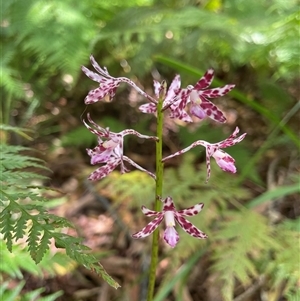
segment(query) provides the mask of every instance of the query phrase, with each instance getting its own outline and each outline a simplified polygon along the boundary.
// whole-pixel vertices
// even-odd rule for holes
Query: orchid
[[[181,82],[179,75],[176,75],[171,84],[163,104],[163,111],[170,108],[170,118],[177,118],[185,122],[192,122],[192,119],[185,110],[186,106],[190,103],[190,109],[189,107],[190,114],[202,119],[207,116],[218,122],[224,123],[226,119],[223,113],[211,102],[207,99],[223,96],[232,90],[235,85],[229,84],[222,87],[211,89],[206,89],[211,85],[214,75],[213,69],[209,69],[201,79],[197,82],[195,86],[190,85],[185,89],[180,89]],[[139,109],[144,113],[156,113],[156,103],[149,103],[140,106]],[[154,89],[156,97],[159,98],[159,92],[161,88],[161,84],[154,80]]]
[[[135,167],[142,171],[147,173],[155,179],[155,175],[143,168],[126,156],[123,155],[123,145],[124,135],[132,134],[140,138],[157,140],[157,137],[151,136],[143,135],[136,131],[131,129],[124,130],[119,133],[110,132],[109,128],[103,128],[96,124],[91,118],[89,114],[87,114],[88,121],[92,124],[94,128],[90,127],[83,119],[83,122],[88,129],[94,134],[98,136],[98,145],[93,149],[87,149],[87,153],[91,158],[91,164],[94,165],[100,163],[106,163],[106,165],[102,166],[92,173],[89,178],[91,180],[97,180],[101,179],[106,176],[111,172],[119,165],[121,165],[121,173],[124,173],[128,171],[124,165],[124,161],[126,161]],[[105,138],[106,140],[101,139]]]
[[[179,235],[175,229],[175,220],[185,232],[194,237],[199,239],[203,239],[207,238],[207,235],[197,228],[194,225],[184,218],[184,216],[193,216],[199,213],[202,209],[204,205],[203,203],[199,203],[189,208],[177,211],[175,207],[174,203],[171,197],[167,197],[167,198],[163,200],[163,208],[161,212],[154,211],[142,206],[142,212],[147,216],[152,216],[157,217],[147,225],[140,231],[132,235],[133,238],[143,238],[148,236],[156,230],[165,217],[166,229],[164,235],[164,239],[173,249],[179,241]]]
[[[185,89],[181,89],[176,98],[174,102],[171,106],[173,112],[171,117],[176,118],[180,118],[184,112],[184,109],[189,102],[190,104],[190,108],[189,110],[191,114],[201,119],[205,118],[207,116],[217,122],[223,123],[227,120],[224,115],[213,103],[208,100],[208,98],[214,98],[218,97],[223,96],[232,90],[236,86],[232,84],[226,85],[222,87],[210,89],[205,89],[210,86],[213,80],[214,74],[214,69],[209,69],[204,75],[196,84],[195,86],[190,85]]]
[[[91,54],[90,60],[94,68],[98,73],[98,74],[94,72],[83,66],[81,68],[84,73],[91,79],[99,83],[99,87],[90,91],[84,100],[85,104],[92,104],[97,102],[103,98],[108,95],[111,101],[114,98],[116,91],[120,84],[120,83],[124,82],[132,86],[139,93],[148,99],[152,102],[157,103],[154,99],[142,90],[133,82],[127,78],[123,77],[115,78],[110,75],[105,67],[101,68],[92,55]]]
[[[156,269],[158,264],[159,232],[155,231],[164,219],[166,226],[163,237],[166,243],[174,249],[180,239],[175,227],[177,223],[188,234],[199,239],[204,239],[208,236],[184,217],[197,215],[202,209],[205,204],[199,203],[184,210],[177,210],[171,196],[162,199],[163,190],[164,170],[164,162],[169,159],[182,154],[197,146],[203,146],[206,150],[206,164],[207,168],[206,183],[209,179],[211,174],[210,159],[212,156],[222,170],[232,173],[236,173],[235,160],[222,149],[235,145],[243,140],[246,134],[237,137],[239,130],[238,128],[226,139],[217,143],[211,143],[201,140],[196,141],[189,146],[163,159],[164,116],[167,111],[170,118],[177,118],[185,122],[193,122],[194,116],[200,119],[208,117],[217,122],[223,123],[227,120],[224,115],[209,99],[223,96],[233,89],[234,85],[230,84],[217,88],[209,88],[213,80],[214,72],[211,68],[199,80],[194,86],[189,85],[185,88],[181,88],[181,76],[176,74],[168,90],[165,81],[159,82],[154,79],[154,97],[150,96],[129,79],[124,77],[112,77],[104,66],[102,69],[91,55],[90,60],[96,72],[90,70],[82,66],[83,72],[92,80],[99,83],[99,87],[90,91],[85,99],[85,104],[92,104],[106,97],[110,100],[115,96],[117,89],[121,83],[126,83],[146,98],[149,102],[138,107],[141,112],[155,115],[157,119],[156,136],[150,136],[144,135],[132,129],[126,129],[117,133],[113,132],[108,128],[103,128],[95,123],[87,113],[87,121],[83,121],[88,130],[98,137],[98,145],[92,149],[87,149],[92,165],[99,164],[102,165],[89,175],[89,180],[99,180],[107,176],[120,165],[121,174],[127,172],[126,162],[138,169],[149,174],[155,181],[155,201],[154,205],[155,211],[142,206],[142,212],[147,216],[155,218],[139,231],[131,236],[137,239],[146,237],[153,233],[153,238],[151,252],[151,263],[149,269],[149,282],[147,296],[147,300],[152,301],[155,284]],[[124,136],[131,134],[143,139],[151,139],[156,141],[155,160],[156,165],[155,174],[143,168],[124,154]]]
[[[177,110],[177,108],[172,105],[176,99],[176,97],[180,91],[181,80],[179,75],[176,75],[173,80],[168,90],[165,98],[163,104],[163,110],[166,110],[168,107],[171,111],[170,115],[171,117],[176,115],[179,119],[185,122],[192,122],[192,120],[190,116],[183,110],[181,110],[180,114],[175,114],[177,113],[172,111]],[[157,111],[157,107],[155,103],[148,103],[140,106],[138,109],[144,113],[154,113]],[[158,99],[159,98],[159,94],[162,88],[161,83],[157,82],[159,81],[154,80],[154,89],[155,95]]]
[[[242,141],[246,135],[246,132],[237,138],[236,137],[239,132],[239,128],[237,126],[233,133],[226,139],[217,143],[212,144],[202,140],[199,140],[193,143],[189,146],[184,149],[164,158],[162,161],[164,162],[169,159],[176,156],[180,155],[199,145],[206,147],[206,156],[207,174],[206,183],[209,180],[211,171],[210,162],[210,158],[214,156],[214,158],[221,169],[227,172],[236,173],[235,159],[221,149],[226,148],[234,145]]]

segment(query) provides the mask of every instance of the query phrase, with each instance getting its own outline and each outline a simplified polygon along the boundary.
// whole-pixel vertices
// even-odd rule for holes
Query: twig
[[[266,279],[265,275],[261,275],[258,280],[243,293],[238,296],[239,297],[234,298],[234,300],[232,301],[243,301],[248,299],[264,284]]]

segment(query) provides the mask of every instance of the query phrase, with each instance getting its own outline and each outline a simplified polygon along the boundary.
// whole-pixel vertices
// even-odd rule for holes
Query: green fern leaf
[[[88,269],[94,271],[104,279],[108,284],[117,289],[120,285],[110,276],[109,276],[105,270],[95,257],[91,254],[86,252],[91,249],[86,246],[81,244],[81,239],[72,237],[66,234],[60,233],[55,233],[54,235],[56,246],[65,248],[67,255],[79,263],[84,265]]]
[[[272,286],[277,287],[284,284],[285,288],[285,295],[287,298],[288,295],[293,296],[295,292],[295,288],[300,278],[299,262],[299,258],[300,250],[300,244],[295,242],[300,242],[300,232],[294,231],[288,229],[290,222],[285,222],[275,228],[276,237],[280,243],[281,248],[280,252],[275,252],[273,260],[268,264],[266,272],[272,280]],[[300,218],[293,223],[299,224]]]
[[[46,230],[45,229],[42,237],[41,237],[36,254],[36,255],[35,259],[34,259],[36,263],[39,263],[42,259],[44,255],[49,248],[50,242],[50,238],[53,236]]]
[[[33,223],[29,231],[29,235],[27,240],[26,241],[28,244],[28,249],[30,253],[32,259],[37,263],[36,260],[37,257],[40,240],[40,239],[42,232],[42,227],[38,224]]]
[[[28,246],[28,250],[31,257],[35,263],[40,263],[49,249],[50,241],[53,237],[56,245],[64,248],[68,256],[89,269],[94,271],[104,278],[109,284],[116,288],[119,286],[104,270],[93,255],[87,252],[91,249],[81,243],[81,239],[70,236],[60,233],[62,227],[72,227],[71,223],[65,219],[48,213],[44,203],[47,200],[40,193],[48,188],[36,186],[31,184],[31,180],[44,179],[44,177],[30,171],[24,171],[24,168],[33,168],[46,169],[43,165],[43,160],[20,154],[21,151],[31,151],[30,149],[18,146],[11,146],[3,144],[1,147],[3,154],[0,159],[1,182],[0,201],[4,208],[0,214],[0,232],[3,233],[3,239],[6,243],[8,251],[12,252],[15,241],[28,235],[26,242]]]
[[[14,239],[17,240],[23,238],[25,234],[25,232],[27,228],[27,222],[29,219],[27,215],[23,214],[22,214],[15,224],[14,229]]]
[[[12,215],[9,209],[9,204],[0,214],[0,228],[1,234],[2,232],[4,236],[4,240],[6,240],[7,247],[10,252],[12,252],[13,233],[14,229],[12,217]]]
[[[272,247],[275,249],[279,249],[278,243],[272,238],[272,234],[267,219],[249,210],[244,209],[240,212],[227,211],[224,215],[225,220],[220,225],[219,231],[212,238],[219,248],[213,248],[213,257],[214,262],[212,270],[218,273],[222,286],[222,293],[225,301],[233,299],[233,290],[235,279],[239,280],[244,286],[250,283],[250,277],[257,276],[258,272],[253,259],[261,252],[265,249]]]

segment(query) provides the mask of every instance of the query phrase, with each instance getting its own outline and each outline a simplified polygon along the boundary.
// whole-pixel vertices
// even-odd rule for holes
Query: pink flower
[[[164,218],[165,219],[166,227],[164,234],[164,239],[173,249],[179,241],[179,236],[175,228],[175,221],[179,224],[182,229],[190,235],[194,237],[199,239],[203,239],[207,238],[207,235],[194,226],[194,225],[184,218],[184,216],[193,216],[199,213],[202,209],[204,205],[203,203],[196,204],[196,205],[189,208],[183,210],[177,211],[171,197],[167,197],[163,202],[163,207],[162,212],[153,211],[149,209],[142,205],[142,212],[147,216],[153,216],[156,218],[152,221],[140,231],[132,235],[133,238],[143,238],[148,236],[155,231]]]
[[[98,73],[93,72],[86,68],[87,67],[82,66],[82,71],[91,79],[99,83],[99,87],[90,91],[84,100],[86,104],[92,104],[102,99],[107,95],[112,99],[115,95],[116,91],[120,84],[120,83],[124,82],[132,86],[139,93],[145,97],[152,102],[157,102],[153,98],[143,91],[133,82],[127,78],[123,77],[115,78],[110,75],[105,67],[101,68],[95,60],[91,54],[90,59],[92,64],[94,68]]]
[[[206,183],[210,177],[211,170],[210,163],[210,157],[214,157],[214,158],[221,169],[227,172],[236,173],[235,160],[228,154],[220,149],[232,146],[242,141],[246,135],[246,132],[237,138],[236,137],[239,132],[239,128],[237,126],[233,133],[226,139],[222,141],[217,143],[211,144],[205,141],[201,140],[196,141],[186,148],[166,157],[162,160],[163,162],[171,158],[182,154],[199,145],[206,147],[206,158],[207,172],[207,176]]]
[[[132,134],[140,138],[157,140],[157,137],[151,136],[143,135],[136,131],[131,129],[124,130],[119,133],[110,132],[109,128],[103,128],[98,125],[91,119],[89,113],[87,116],[88,120],[93,126],[94,128],[90,127],[83,119],[83,122],[88,129],[94,134],[98,136],[98,145],[93,149],[87,149],[87,153],[91,158],[91,164],[94,165],[100,163],[104,163],[105,165],[100,167],[92,173],[89,177],[90,180],[99,180],[105,177],[111,172],[119,165],[121,165],[121,173],[124,173],[128,171],[124,165],[124,161],[126,161],[132,165],[140,170],[145,172],[155,179],[155,175],[140,166],[129,158],[123,154],[123,145],[124,135]]]
[[[201,119],[205,118],[206,116],[218,122],[224,123],[226,119],[223,113],[211,102],[207,99],[223,96],[232,90],[235,85],[230,84],[223,87],[211,89],[207,89],[211,84],[213,79],[214,71],[210,68],[201,79],[197,82],[195,86],[190,85],[185,89],[180,89],[181,81],[179,75],[176,75],[171,84],[163,104],[163,110],[170,109],[170,118],[177,118],[186,122],[192,122],[192,119],[185,110],[186,107],[189,103],[189,113]],[[148,103],[140,106],[140,110],[145,113],[156,113],[156,103]],[[156,97],[159,98],[159,92],[161,88],[161,84],[154,80],[154,89]]]
[[[180,79],[180,75],[176,75],[173,80],[167,92],[163,105],[163,110],[165,110],[169,108],[171,111],[170,116],[172,117],[176,115],[177,117],[183,121],[188,122],[192,122],[192,120],[188,114],[182,109],[180,113],[172,112],[178,108],[173,105],[172,105],[177,98],[176,97],[180,91],[181,80]],[[148,103],[140,106],[138,109],[144,113],[155,113],[157,110],[157,104],[155,103]],[[158,81],[154,80],[154,89],[155,95],[158,99],[159,97],[159,93],[162,89],[161,85]]]
[[[185,89],[181,89],[176,98],[174,102],[171,106],[173,112],[172,117],[175,118],[180,118],[181,114],[188,103],[190,103],[190,114],[202,119],[207,116],[212,119],[218,122],[224,123],[226,119],[224,115],[213,103],[208,100],[208,98],[215,98],[223,96],[229,92],[236,86],[232,84],[226,85],[223,87],[211,89],[206,89],[211,85],[214,75],[213,69],[209,69],[201,79],[197,82],[195,86],[190,85]]]

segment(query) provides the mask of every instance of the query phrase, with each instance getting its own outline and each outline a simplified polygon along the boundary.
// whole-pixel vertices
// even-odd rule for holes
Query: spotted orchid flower
[[[163,162],[171,158],[182,154],[199,145],[206,147],[206,158],[207,172],[207,176],[206,183],[209,180],[211,171],[210,162],[210,158],[213,156],[220,168],[224,171],[232,173],[236,173],[235,159],[221,149],[226,148],[234,145],[242,141],[246,135],[246,132],[240,136],[236,138],[236,137],[239,132],[239,128],[237,126],[233,133],[226,139],[220,142],[212,144],[202,140],[199,140],[193,143],[189,146],[184,149],[162,159]]]
[[[204,75],[196,84],[195,86],[190,85],[185,89],[181,89],[172,105],[171,104],[172,113],[171,117],[176,118],[180,118],[184,111],[184,108],[190,103],[189,113],[201,119],[205,118],[207,116],[217,122],[223,123],[227,120],[224,115],[213,103],[208,100],[208,98],[215,98],[223,96],[232,90],[236,86],[232,84],[229,84],[219,88],[207,89],[211,84],[213,80],[214,74],[214,69],[209,69]]]
[[[94,165],[100,163],[106,164],[100,167],[92,173],[89,177],[90,180],[99,180],[107,176],[111,172],[119,165],[121,166],[121,173],[124,173],[128,171],[123,162],[126,161],[138,169],[149,174],[149,175],[155,179],[155,175],[147,170],[143,168],[129,158],[123,154],[123,140],[125,135],[132,134],[140,138],[157,140],[157,137],[151,136],[143,135],[136,131],[131,129],[124,130],[119,133],[110,132],[109,128],[103,128],[96,124],[91,118],[89,114],[87,114],[88,120],[93,127],[89,126],[83,119],[83,122],[88,129],[94,134],[98,136],[98,145],[93,149],[87,149],[87,153],[91,158],[91,164]]]
[[[171,104],[175,101],[177,95],[180,91],[180,87],[181,83],[180,75],[176,75],[173,80],[167,92],[163,105],[163,110],[166,110],[168,107],[171,111],[170,115],[171,117],[175,115],[181,120],[187,122],[192,122],[192,120],[190,116],[183,110],[178,114],[176,115],[176,112],[172,112],[176,107]],[[138,109],[144,113],[149,113],[147,114],[155,113],[157,110],[157,105],[154,103],[148,103],[140,106]],[[154,80],[154,89],[155,95],[158,99],[159,97],[160,92],[162,89],[162,85],[158,81]]]
[[[152,102],[156,102],[157,101],[142,90],[133,82],[127,78],[123,77],[115,78],[110,75],[105,67],[101,68],[92,55],[91,54],[90,60],[94,69],[99,73],[96,73],[83,66],[81,68],[84,73],[91,79],[99,83],[99,87],[95,89],[91,90],[85,98],[85,104],[92,104],[102,99],[108,95],[111,101],[115,95],[116,91],[120,84],[120,83],[124,82],[128,84],[134,88],[139,93],[145,97]]]
[[[164,234],[164,239],[173,249],[179,241],[179,235],[175,229],[175,220],[185,232],[194,237],[199,239],[203,239],[207,238],[207,235],[194,226],[194,225],[184,218],[184,216],[193,216],[199,213],[202,209],[204,205],[202,202],[186,209],[181,210],[177,211],[171,197],[167,197],[167,198],[163,200],[163,207],[162,212],[153,211],[142,205],[142,211],[145,215],[150,217],[154,216],[156,218],[152,221],[140,231],[132,235],[132,237],[137,239],[147,237],[157,229],[163,219],[165,219],[166,227]]]

